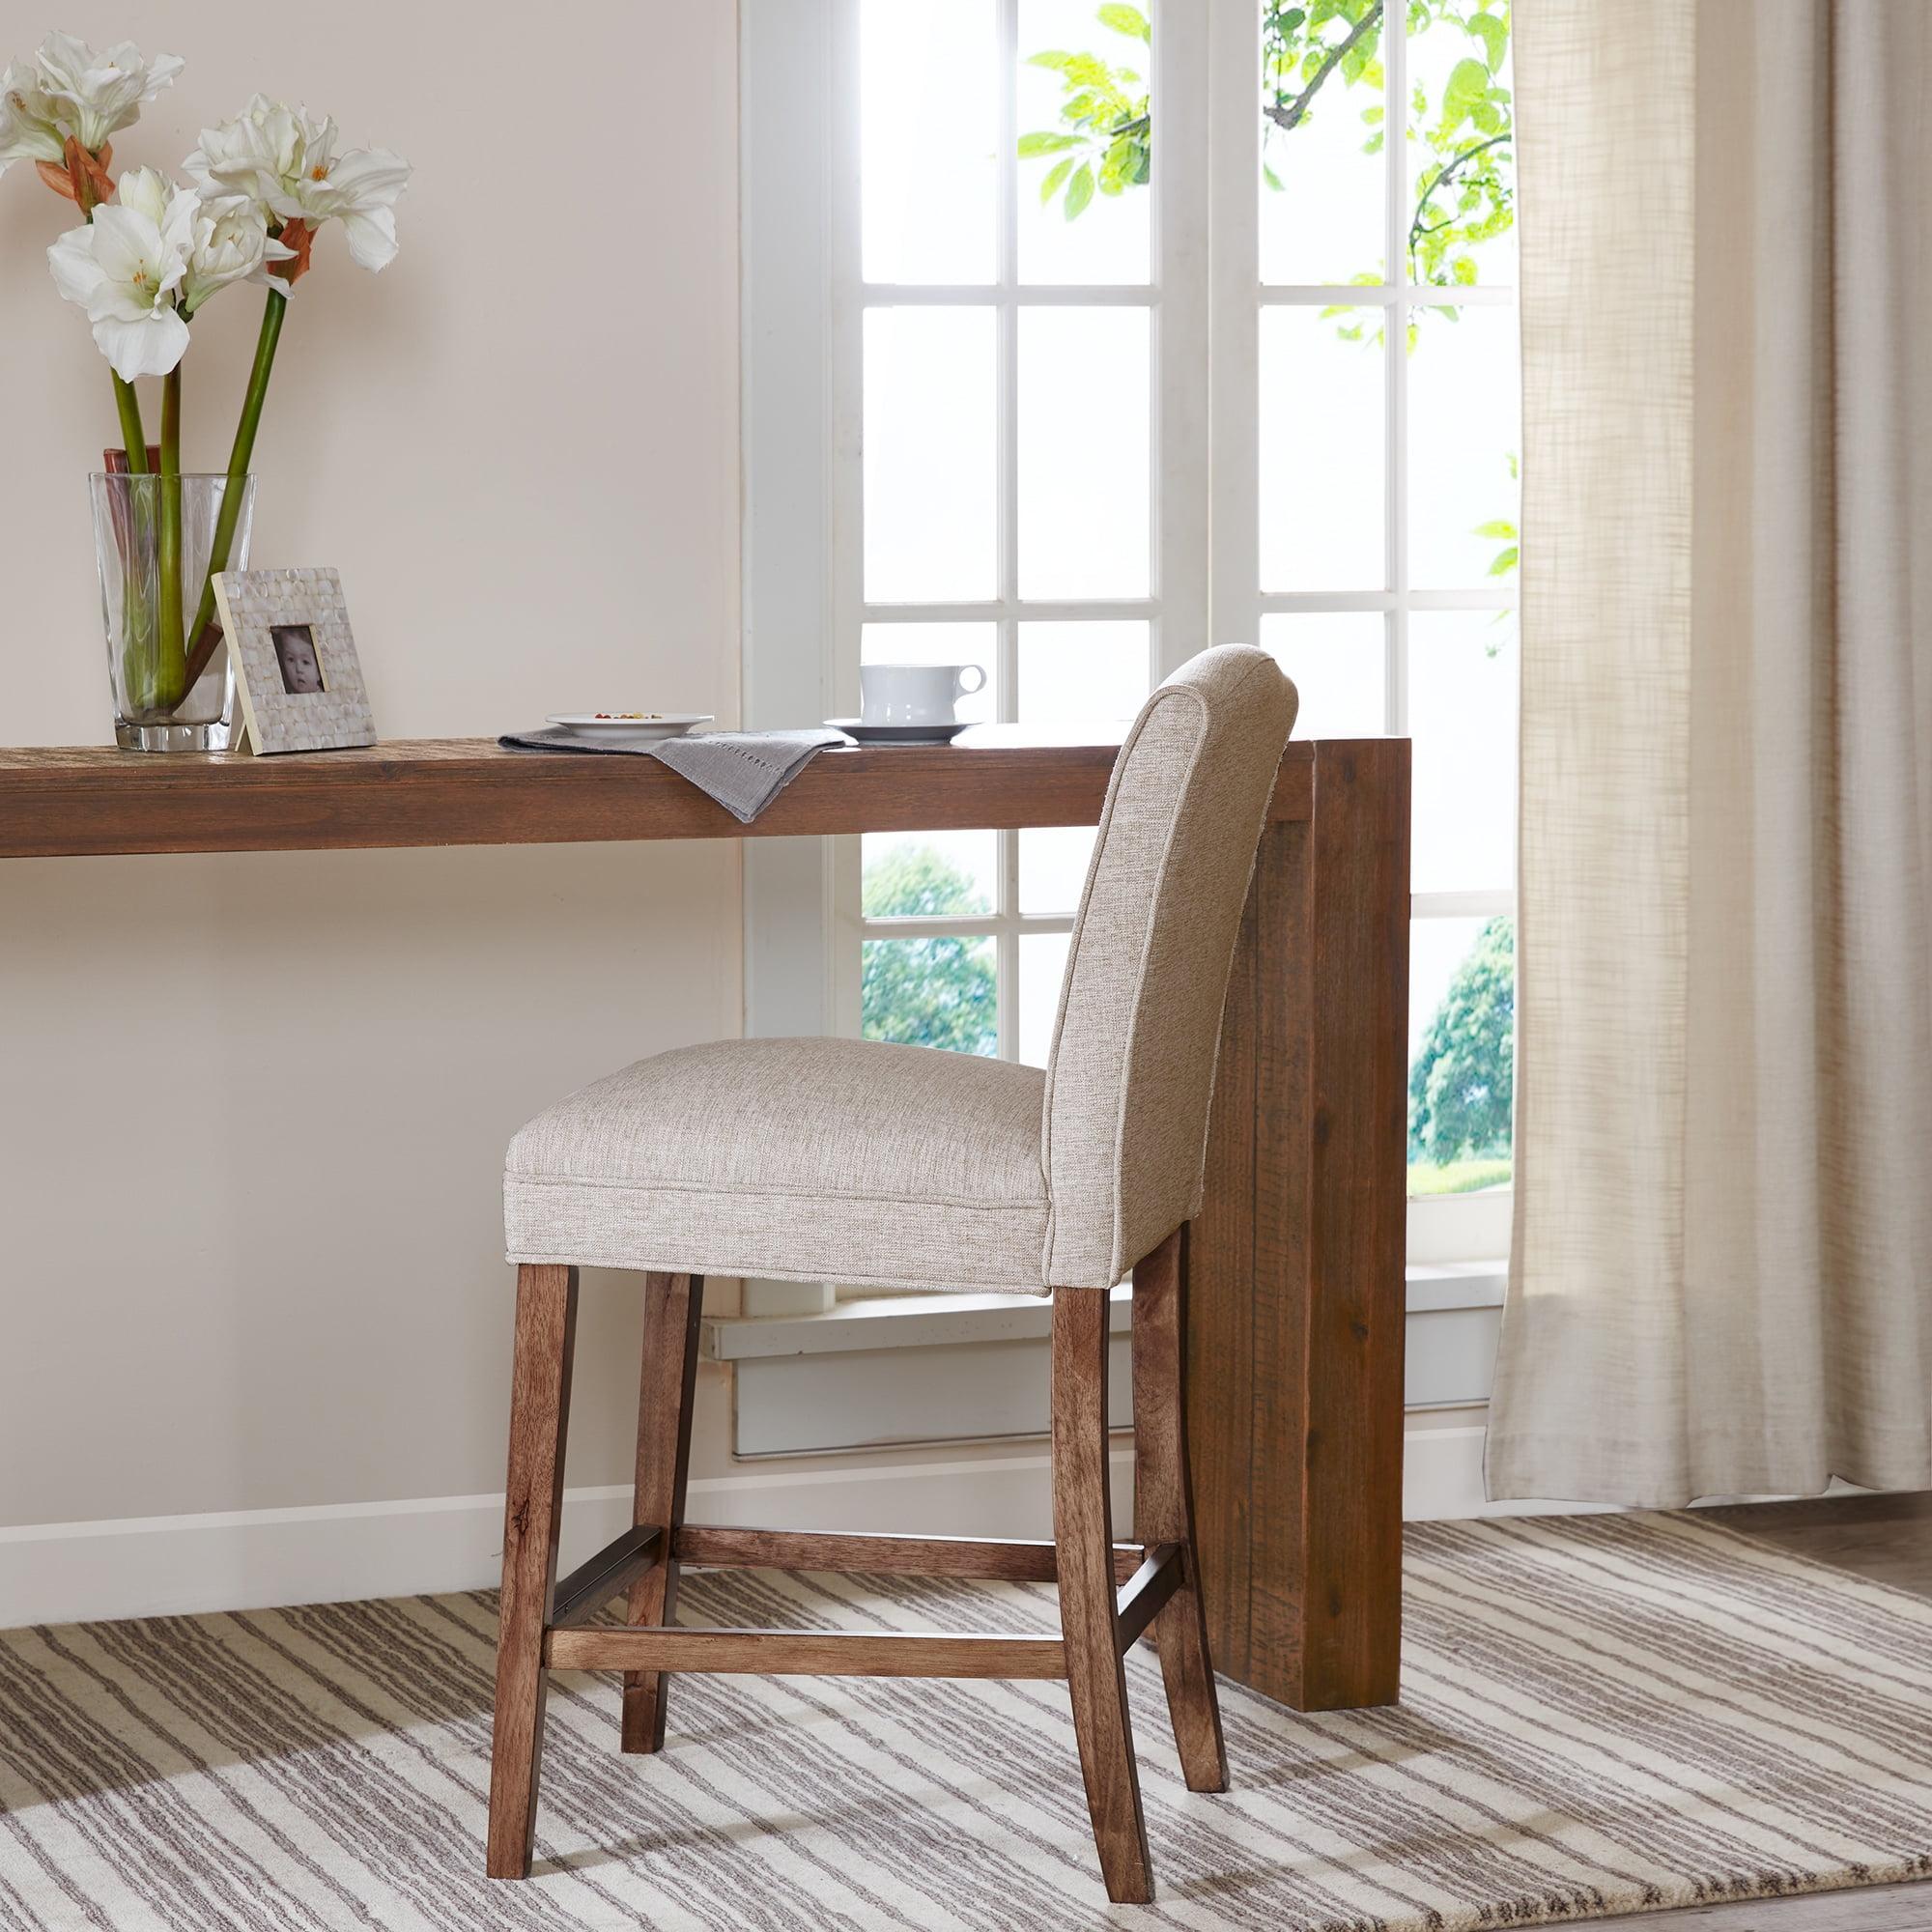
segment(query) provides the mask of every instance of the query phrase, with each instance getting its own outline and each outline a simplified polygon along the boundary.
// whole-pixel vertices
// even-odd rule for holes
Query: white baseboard
[[[457,1591],[495,1586],[500,1562],[503,1497],[485,1494],[0,1528],[0,1628]],[[921,1462],[799,1473],[771,1468],[691,1481],[689,1506],[693,1520],[725,1524],[829,1530],[904,1529],[974,1536],[1047,1537],[1051,1535],[1047,1459],[1043,1447],[1029,1453],[940,1463]],[[628,1485],[567,1490],[560,1568],[566,1571],[629,1526],[631,1500]],[[1116,1511],[1124,1521],[1131,1498],[1131,1453],[1118,1445],[1113,1460]]]
[[[0,1528],[0,1628],[464,1590],[494,1585],[500,1557],[502,1496],[474,1495]],[[690,1507],[695,1520],[731,1524],[854,1531],[906,1529],[960,1535],[1043,1537],[1052,1533],[1044,1445],[1025,1452],[953,1461],[869,1464],[796,1473],[767,1464],[742,1473],[692,1480]],[[1482,1488],[1482,1425],[1410,1429],[1406,1441],[1405,1515],[1413,1520],[1576,1508],[1572,1505],[1487,1505]],[[562,1567],[568,1570],[629,1523],[630,1490],[613,1486],[567,1491]],[[1118,1441],[1113,1456],[1117,1521],[1130,1520],[1131,1453]]]
[[[1486,1425],[1480,1420],[1464,1424],[1408,1429],[1405,1436],[1404,1515],[1406,1520],[1441,1520],[1472,1518],[1608,1513],[1617,1506],[1554,1500],[1490,1502],[1485,1493],[1483,1463]]]

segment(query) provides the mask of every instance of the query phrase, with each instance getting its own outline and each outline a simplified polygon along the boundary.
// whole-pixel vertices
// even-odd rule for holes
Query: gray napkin
[[[657,758],[712,797],[742,823],[751,823],[821,749],[850,742],[842,732],[830,728],[753,732],[725,731],[683,735],[640,746],[590,742],[561,727],[547,727],[500,737],[499,744],[510,749],[601,754],[641,754]]]

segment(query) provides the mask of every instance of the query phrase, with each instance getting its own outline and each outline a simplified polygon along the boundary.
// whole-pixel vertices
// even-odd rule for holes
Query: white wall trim
[[[706,1360],[736,1361],[796,1354],[857,1351],[1046,1337],[1051,1329],[1051,1298],[1022,1293],[925,1293],[867,1296],[806,1312],[705,1318],[700,1342]],[[1508,1268],[1499,1261],[1411,1265],[1406,1272],[1406,1307],[1408,1315],[1502,1307]],[[1130,1323],[1131,1287],[1124,1282],[1111,1291],[1111,1330],[1125,1333]]]
[[[0,1628],[465,1590],[495,1585],[501,1545],[501,1494],[480,1494],[32,1525],[0,1529]],[[1023,1452],[800,1471],[765,1466],[744,1473],[692,1480],[693,1518],[731,1524],[835,1530],[920,1529],[965,1535],[1043,1537],[1051,1534],[1047,1457],[1043,1447]],[[1405,1514],[1411,1519],[1567,1512],[1581,1506],[1554,1503],[1488,1505],[1482,1489],[1482,1425],[1480,1421],[1410,1428],[1406,1440]],[[567,1490],[563,1567],[569,1568],[629,1523],[630,1489],[616,1485]],[[1112,1457],[1117,1522],[1131,1520],[1131,1451],[1118,1438]]]
[[[1028,1293],[924,1293],[868,1296],[805,1315],[721,1317],[702,1321],[701,1345],[706,1359],[732,1362],[780,1356],[1045,1338],[1051,1333],[1051,1298]],[[1129,1330],[1131,1289],[1123,1283],[1111,1291],[1110,1331],[1121,1334]]]
[[[479,1494],[0,1527],[0,1628],[493,1588],[500,1561],[503,1496]],[[905,1529],[968,1535],[1041,1537],[1051,1535],[1047,1456],[1041,1449],[998,1456],[794,1472],[765,1467],[750,1473],[691,1479],[692,1519],[724,1524],[831,1530]],[[631,1488],[617,1485],[566,1490],[562,1567],[566,1571],[630,1523]],[[1130,1505],[1131,1450],[1119,1444],[1113,1456],[1117,1512],[1124,1522]]]
[[[1615,1506],[1550,1500],[1489,1502],[1484,1489],[1483,1459],[1487,1428],[1484,1409],[1471,1409],[1469,1422],[1450,1425],[1410,1427],[1405,1435],[1404,1516],[1406,1520],[1441,1520],[1487,1517],[1531,1516],[1615,1513]]]
[[[763,1313],[709,1320],[703,1324],[702,1347],[707,1358],[735,1365],[734,1451],[741,1456],[886,1449],[908,1443],[959,1443],[1043,1435],[1046,1425],[1046,1353],[1052,1308],[1047,1298],[1021,1294],[925,1294],[868,1296],[803,1314]],[[1500,1262],[1455,1262],[1411,1266],[1407,1272],[1405,1403],[1411,1411],[1488,1402],[1507,1277]],[[1122,1347],[1129,1327],[1132,1291],[1124,1283],[1113,1292],[1111,1328]]]

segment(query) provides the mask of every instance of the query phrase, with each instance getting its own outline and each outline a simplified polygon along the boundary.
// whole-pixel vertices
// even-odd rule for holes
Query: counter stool
[[[661,1749],[671,1672],[1065,1679],[1101,1870],[1111,1900],[1143,1903],[1153,1896],[1122,1658],[1143,1633],[1154,1634],[1183,1774],[1190,1790],[1225,1790],[1226,1769],[1195,1556],[1183,1406],[1187,1224],[1200,1208],[1216,1047],[1231,961],[1261,829],[1297,700],[1266,653],[1226,645],[1194,658],[1150,697],[1117,758],[1069,950],[1050,1064],[1040,1069],[923,1048],[835,1039],[735,1040],[664,1053],[588,1086],[528,1122],[511,1142],[504,1179],[508,1256],[519,1271],[488,1852],[492,1877],[524,1878],[529,1870],[549,1669],[623,1670],[622,1749]],[[902,1291],[1018,1291],[1051,1298],[1052,1544],[774,1531],[686,1524],[685,1494],[702,1279],[707,1274],[848,1283]],[[1057,1581],[1062,1633],[1015,1636],[682,1629],[674,1621],[679,1565],[689,1563]],[[559,1583],[555,1573],[579,1266],[642,1271],[645,1318],[633,1528]],[[1136,1540],[1113,1542],[1108,1486],[1107,1292],[1132,1274]],[[628,1593],[626,1628],[591,1623],[617,1593]]]

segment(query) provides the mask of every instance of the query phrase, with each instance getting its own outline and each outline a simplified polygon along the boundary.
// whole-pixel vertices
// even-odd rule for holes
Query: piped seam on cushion
[[[596,1253],[506,1249],[504,1258],[507,1265],[547,1265],[603,1267],[631,1272],[696,1273],[713,1279],[754,1278],[812,1282],[833,1278],[845,1285],[868,1288],[904,1288],[907,1292],[961,1294],[1013,1293],[1043,1298],[1054,1291],[1038,1282],[987,1279],[959,1284],[954,1276],[873,1275],[843,1269],[805,1271],[771,1263],[709,1263],[688,1256],[674,1258],[660,1256],[646,1263],[602,1250]]]
[[[1045,1213],[1049,1205],[1042,1196],[988,1201],[983,1197],[952,1197],[922,1193],[875,1193],[819,1187],[779,1188],[749,1188],[725,1182],[663,1180],[639,1181],[620,1179],[527,1174],[505,1169],[504,1184],[523,1187],[591,1188],[636,1194],[720,1195],[745,1201],[828,1200],[875,1203],[894,1206],[926,1206],[1007,1213]]]

